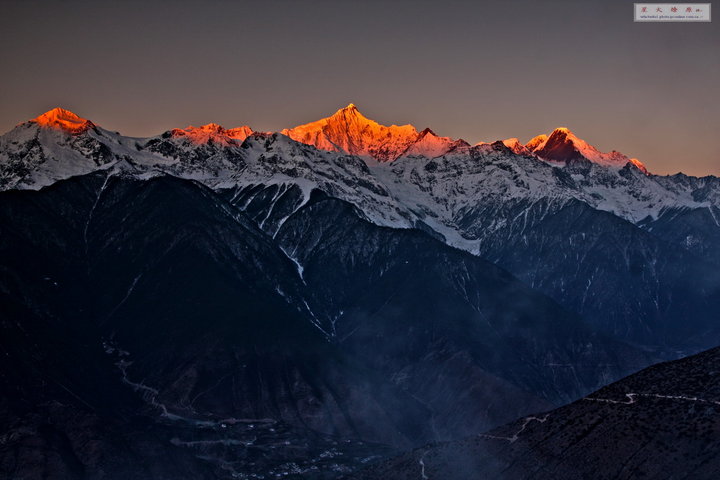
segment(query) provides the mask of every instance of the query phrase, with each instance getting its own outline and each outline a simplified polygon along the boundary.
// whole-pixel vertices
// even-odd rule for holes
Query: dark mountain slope
[[[455,480],[479,478],[557,480],[582,478],[615,479],[651,478],[656,479],[712,479],[720,473],[720,350],[716,348],[688,358],[653,366],[602,389],[583,399],[554,411],[524,418],[488,433],[457,442],[448,442],[419,449],[366,470],[351,478],[364,480],[392,478],[397,480],[416,478]]]
[[[180,478],[185,475],[197,479],[214,478],[207,465],[170,444],[151,419],[137,414],[144,406],[142,399],[121,381],[111,358],[103,351],[99,329],[87,317],[88,309],[80,297],[88,287],[79,250],[63,248],[68,244],[81,246],[80,235],[67,235],[67,231],[77,231],[75,212],[56,195],[55,202],[45,202],[45,195],[32,195],[7,193],[0,202],[0,272],[0,477],[17,479]],[[81,210],[90,205],[88,191],[75,190],[74,204]],[[29,231],[35,232],[32,236],[23,235]]]
[[[39,192],[6,192],[0,200],[2,323],[0,373],[3,385],[1,426],[5,436],[0,458],[5,472],[21,472],[29,478],[41,478],[43,471],[95,479],[107,470],[117,479],[147,475],[151,478],[202,478],[209,466],[194,459],[204,451],[186,452],[169,441],[181,432],[192,439],[196,425],[206,434],[221,430],[219,420],[273,418],[350,438],[380,439],[401,444],[430,436],[416,419],[425,417],[425,407],[352,360],[328,342],[301,301],[300,282],[292,262],[241,214],[203,186],[169,177],[143,181],[98,175],[66,180]],[[316,435],[310,432],[292,438],[305,444]],[[271,423],[267,431],[285,431]],[[161,455],[168,463],[147,459]],[[160,425],[151,420],[163,414]],[[129,462],[121,467],[112,462]]]
[[[684,249],[715,264],[720,266],[720,209],[713,206],[705,208],[690,209],[686,208],[665,209],[657,219],[648,219],[640,224],[642,228],[676,246]]]
[[[524,206],[528,210],[516,221],[511,221],[483,244],[483,255],[505,268],[530,285],[546,294],[567,308],[579,313],[591,323],[607,333],[646,345],[663,345],[695,351],[699,348],[707,348],[720,342],[720,331],[716,328],[717,313],[720,309],[720,276],[708,261],[711,257],[706,251],[705,260],[696,252],[688,251],[667,240],[670,233],[660,234],[661,225],[648,232],[608,212],[599,211],[580,201],[573,200],[558,208],[552,209],[543,202]],[[512,217],[511,211],[503,216]]]
[[[215,192],[196,182],[163,176],[147,179],[102,172],[61,181],[40,191],[6,192],[0,195],[0,251],[3,333],[4,426],[9,435],[0,459],[9,471],[47,462],[90,479],[106,468],[138,475],[159,469],[154,478],[173,477],[181,467],[191,475],[230,475],[251,467],[255,473],[291,471],[283,441],[298,445],[294,458],[311,468],[332,442],[323,435],[410,447],[430,440],[477,432],[524,414],[572,399],[649,362],[631,347],[596,334],[576,316],[485,260],[450,247],[419,230],[379,227],[365,220],[354,206],[317,192],[302,207],[293,196],[274,239],[258,228],[253,220]],[[170,459],[185,452],[186,459],[164,466],[143,460],[152,452]],[[256,443],[263,455],[257,458],[236,446]],[[40,428],[49,414],[57,428],[48,433]],[[136,459],[125,469],[110,466],[124,458]],[[357,455],[368,457],[366,447],[352,447]],[[60,448],[63,453],[55,460],[47,460]],[[136,443],[111,440],[138,437]]]
[[[363,220],[353,206],[316,192],[310,202],[285,221],[275,239],[301,265],[303,278],[310,290],[314,312],[341,348],[383,372],[433,411],[428,421],[440,439],[463,432],[470,433],[538,403],[538,399],[555,405],[580,396],[643,363],[643,356],[627,346],[594,333],[578,317],[560,308],[556,303],[531,290],[504,271],[486,261],[462,251],[450,248],[419,230],[401,230],[379,227]]]
[[[372,172],[384,180],[388,188],[451,243],[490,260],[609,334],[659,350],[695,352],[720,343],[715,313],[720,307],[720,281],[712,264],[717,226],[710,203],[714,202],[714,182],[708,181],[704,194],[690,185],[680,185],[669,179],[666,183],[628,163],[621,167],[600,166],[584,159],[557,168],[535,158],[515,154],[501,143],[472,148],[468,153],[431,159],[399,159],[388,168],[372,168]],[[670,206],[682,206],[688,222],[672,223],[675,216]]]

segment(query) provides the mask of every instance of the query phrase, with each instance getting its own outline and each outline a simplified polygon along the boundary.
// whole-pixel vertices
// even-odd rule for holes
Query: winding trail
[[[249,441],[245,441],[234,439],[206,440],[198,440],[186,441],[182,440],[177,437],[173,437],[170,441],[173,445],[180,446],[186,446],[190,447],[199,446],[215,445],[234,446],[246,446],[244,447],[252,446],[257,439],[256,437]]]
[[[631,405],[637,403],[639,397],[695,402],[720,406],[720,400],[713,400],[705,399],[693,396],[657,394],[649,393],[625,393],[626,400],[617,400],[606,398],[585,397],[581,400],[604,403],[623,405]],[[479,434],[480,437],[507,441],[513,444],[532,421],[543,423],[549,418],[549,413],[541,418],[533,416],[525,417],[523,422],[519,430],[511,436],[501,436],[486,434]],[[424,466],[422,457],[419,463]]]
[[[544,423],[551,415],[547,414],[541,418],[533,416],[529,416],[524,418],[522,424],[520,428],[516,433],[509,437],[505,436],[499,436],[487,434],[479,434],[480,437],[494,439],[504,440],[513,443],[518,440],[521,433],[525,430],[529,423],[536,421],[540,423]]]
[[[716,400],[710,400],[697,397],[678,395],[670,395],[646,393],[625,393],[626,401],[603,398],[586,397],[582,400],[590,401],[614,404],[630,405],[636,403],[639,397],[664,399],[686,401],[703,403],[720,406],[720,401]]]
[[[168,420],[181,422],[193,425],[199,427],[213,428],[214,427],[223,427],[227,425],[259,423],[267,424],[276,423],[275,419],[263,418],[258,419],[244,418],[237,418],[231,417],[218,420],[205,420],[178,415],[170,412],[165,404],[161,403],[158,399],[160,392],[155,388],[129,379],[127,369],[133,362],[129,360],[129,353],[121,349],[114,345],[104,342],[103,346],[108,354],[117,353],[120,358],[115,364],[121,372],[123,382],[133,388],[133,390],[139,393],[141,397],[145,402],[161,412],[160,416]],[[198,396],[204,393],[206,392],[201,392]]]

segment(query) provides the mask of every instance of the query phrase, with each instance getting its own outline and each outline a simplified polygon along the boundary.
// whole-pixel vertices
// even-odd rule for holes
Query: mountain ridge
[[[109,463],[92,455],[93,449],[114,458],[148,458],[143,448],[129,456],[111,442],[113,438],[137,438],[136,425],[143,425],[143,438],[153,451],[199,459],[220,470],[214,478],[231,478],[240,471],[267,474],[269,469],[312,475],[320,465],[329,476],[352,442],[378,442],[399,447],[481,431],[533,410],[560,404],[650,362],[650,357],[633,346],[598,333],[576,315],[484,259],[450,247],[420,230],[382,227],[368,221],[358,207],[314,189],[306,200],[299,187],[257,186],[241,191],[212,190],[198,181],[163,174],[146,179],[105,170],[60,181],[39,191],[13,190],[0,193],[0,255],[4,259],[0,287],[0,383],[9,394],[0,398],[0,422],[10,441],[0,444],[0,476],[42,478],[43,468],[83,467],[93,475]],[[189,473],[164,476],[126,472],[147,470],[147,464],[130,464],[119,470],[114,463],[106,478],[199,478]],[[308,456],[308,444],[321,435],[332,435],[338,458],[323,466],[328,446]],[[87,425],[89,415],[101,427],[75,428],[65,415]],[[288,425],[302,433],[289,439],[283,435]],[[55,456],[57,437],[67,446]],[[175,470],[161,460],[150,465]],[[578,365],[577,371],[562,367],[567,363]]]
[[[596,155],[604,155],[578,141],[566,128],[537,141],[534,148],[542,151],[553,134],[565,155],[549,162],[525,151],[529,149],[513,139],[472,146],[451,144],[451,139],[436,136],[429,128],[419,132],[410,126],[424,148],[451,149],[440,156],[417,154],[411,148],[393,161],[382,162],[341,151],[319,149],[279,133],[241,131],[242,143],[218,125],[171,131],[145,139],[125,137],[97,126],[75,134],[56,126],[42,126],[29,121],[0,137],[0,189],[40,189],[62,179],[102,170],[143,180],[168,175],[199,182],[217,192],[231,192],[239,209],[250,211],[263,231],[274,236],[288,218],[309,202],[315,190],[354,205],[366,220],[383,227],[423,230],[446,244],[491,260],[572,310],[580,312],[607,332],[628,339],[695,351],[714,339],[716,333],[700,336],[691,328],[680,334],[681,325],[707,325],[713,333],[712,312],[720,297],[720,280],[710,269],[720,258],[720,226],[720,180],[716,177],[658,176],[647,173],[631,162],[606,165],[579,156],[577,145]],[[635,296],[622,288],[610,299],[603,292],[631,283],[639,289]],[[356,106],[348,106],[340,118],[359,119]],[[609,257],[621,260],[611,265],[602,265]],[[551,144],[545,151],[556,154]]]
[[[378,131],[385,127],[363,117],[354,104],[335,113],[341,126],[351,123],[358,138],[347,137],[345,130],[333,128],[330,133],[341,139],[332,144],[322,129],[328,126],[328,118],[308,125],[315,136],[304,140],[328,148],[318,148],[279,133],[257,132],[246,126],[228,129],[216,124],[170,130],[158,136],[140,139],[128,137],[104,129],[65,110],[58,109],[48,112],[44,121],[31,120],[0,136],[0,189],[39,188],[61,179],[130,162],[135,170],[158,171],[200,180],[216,189],[249,182],[249,170],[265,169],[264,178],[275,175],[280,165],[285,172],[298,172],[301,166],[288,163],[289,158],[325,157],[335,163],[332,173],[323,171],[319,182],[333,190],[334,178],[346,169],[348,150],[367,154],[372,147],[382,161],[356,154],[369,167],[355,166],[345,183],[359,182],[371,188],[369,193],[346,191],[342,198],[355,202],[359,193],[367,199],[369,194],[385,213],[372,213],[384,226],[409,226],[418,222],[429,223],[453,245],[476,252],[474,235],[468,237],[466,228],[456,226],[459,207],[475,198],[456,190],[475,191],[482,197],[499,196],[530,201],[543,197],[564,201],[575,198],[639,225],[654,221],[671,210],[720,207],[720,181],[715,177],[658,176],[650,174],[642,164],[617,152],[603,153],[579,139],[566,128],[557,129],[549,136],[540,136],[523,145],[516,139],[472,146],[463,141],[437,136],[429,127],[419,132],[410,125],[396,127],[405,136],[388,137],[394,141],[370,146],[361,135],[367,125]],[[321,171],[315,165],[301,168],[306,174],[282,173],[282,178],[297,183],[305,175],[317,176]],[[258,156],[248,165],[243,159],[252,151]],[[391,211],[403,212],[392,221],[386,214]],[[281,160],[273,165],[265,162],[268,155]],[[462,176],[475,179],[470,184]],[[450,205],[448,192],[454,197]],[[514,178],[505,178],[510,171]],[[69,126],[61,122],[68,118]]]
[[[368,452],[352,441],[381,442],[400,447],[477,433],[521,415],[571,401],[652,361],[676,357],[720,341],[717,314],[720,304],[720,178],[658,177],[614,154],[607,158],[563,128],[525,144],[514,138],[471,146],[425,129],[374,126],[351,104],[332,122],[310,124],[308,141],[328,142],[326,150],[279,133],[224,128],[216,124],[170,130],[150,138],[127,138],[60,109],[0,136],[0,205],[4,275],[0,276],[0,325],[10,356],[0,356],[0,380],[13,389],[15,401],[0,405],[0,418],[19,440],[0,446],[0,471],[12,471],[19,454],[27,471],[40,472],[43,464],[96,472],[103,464],[88,456],[86,436],[60,421],[47,436],[43,418],[71,415],[88,422],[85,409],[116,393],[136,399],[126,404],[156,438],[142,437],[157,452],[201,460],[223,479],[250,468],[264,475],[307,474],[322,464],[325,473],[365,462],[359,457],[323,465],[323,457]],[[508,441],[545,423],[542,416],[530,416],[510,429],[488,433]],[[99,391],[82,377],[82,362],[91,362],[109,389]],[[49,383],[33,366],[38,358],[61,376],[62,386]],[[94,427],[88,430],[90,448],[113,437]],[[144,452],[103,449],[113,459],[146,457]],[[57,457],[52,447],[34,447],[26,431],[37,432],[45,445],[65,445]],[[121,421],[111,422],[114,435],[131,435]],[[62,400],[65,406],[49,413],[44,399]],[[331,437],[312,447],[307,442],[318,435]],[[80,336],[64,335],[66,323]],[[287,428],[300,430],[286,440]]]
[[[438,136],[429,127],[420,131],[412,124],[386,126],[364,116],[355,104],[351,103],[328,117],[277,132],[287,136],[298,142],[314,146],[319,149],[356,155],[381,162],[391,162],[405,155],[423,156],[431,158],[438,157],[459,148],[467,149],[471,146],[465,140]],[[581,158],[606,166],[621,167],[630,162],[646,173],[647,169],[639,160],[625,156],[619,152],[602,153],[596,148],[579,138],[566,127],[557,127],[549,136],[543,134],[533,138],[524,145],[516,138],[503,140],[515,153],[533,155],[550,162],[564,162]],[[196,143],[206,143],[211,140],[225,142],[235,140],[241,142],[255,131],[247,125],[226,129],[214,122],[199,127],[175,128],[168,131],[177,136],[186,136]],[[82,133],[96,124],[79,116],[68,110],[57,107],[29,121],[48,128],[57,128],[72,133]],[[487,141],[475,145],[490,145]]]

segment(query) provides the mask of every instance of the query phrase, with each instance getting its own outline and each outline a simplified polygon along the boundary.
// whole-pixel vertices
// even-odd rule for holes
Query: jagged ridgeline
[[[248,475],[334,478],[403,449],[476,434],[510,421],[572,401],[653,362],[720,343],[716,312],[720,311],[720,182],[716,177],[656,176],[637,160],[616,152],[602,153],[563,127],[522,145],[517,139],[472,145],[408,125],[386,127],[366,118],[351,104],[328,118],[277,133],[209,125],[176,129],[148,138],[131,138],[105,129],[66,110],[55,109],[0,136],[0,337],[1,425],[7,441],[0,443],[0,474],[13,478],[255,478]]]

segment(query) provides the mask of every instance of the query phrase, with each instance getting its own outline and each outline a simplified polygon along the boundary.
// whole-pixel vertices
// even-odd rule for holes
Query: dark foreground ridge
[[[720,471],[720,347],[705,352],[673,362],[658,364],[617,382],[571,404],[549,412],[526,417],[484,434],[457,441],[441,443],[421,448],[369,468],[350,478],[354,480],[407,479],[441,479],[445,480],[498,479],[568,480],[581,478],[610,479],[650,478],[655,479],[717,479]]]

